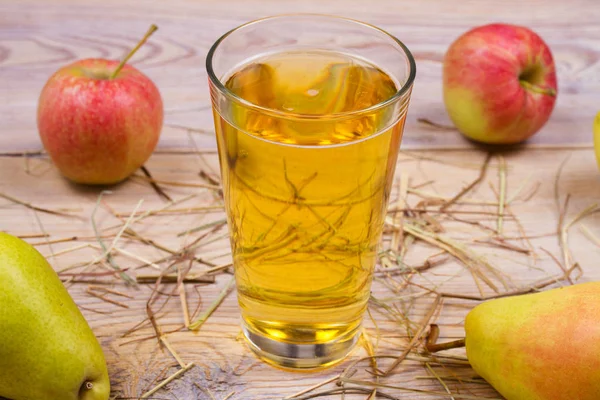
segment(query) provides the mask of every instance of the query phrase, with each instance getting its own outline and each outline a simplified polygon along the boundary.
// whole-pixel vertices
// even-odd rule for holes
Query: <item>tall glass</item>
[[[223,35],[212,47],[207,57],[207,64],[227,216],[244,334],[251,348],[264,360],[281,367],[310,369],[325,367],[343,359],[356,343],[369,297],[371,282],[415,72],[414,60],[408,49],[396,38],[377,28],[354,20],[322,15],[297,14],[272,17],[245,24]]]

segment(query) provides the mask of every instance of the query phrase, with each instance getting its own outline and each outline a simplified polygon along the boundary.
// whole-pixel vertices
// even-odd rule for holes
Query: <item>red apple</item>
[[[100,59],[86,59],[77,61],[60,69],[51,76],[40,94],[37,117],[39,133],[45,149],[62,174],[74,182],[88,184],[112,184],[124,180],[144,163],[150,156],[158,141],[163,121],[163,104],[159,91],[152,81],[137,69],[125,63],[158,27],[152,25],[147,34],[122,62]]]
[[[473,29],[460,36],[449,48],[443,61],[443,83],[444,101],[448,114],[458,130],[471,139],[486,143],[509,144],[521,142],[533,135],[546,123],[553,109],[557,93],[557,80],[553,58],[550,50],[544,41],[535,33],[528,28],[505,24],[490,24]]]

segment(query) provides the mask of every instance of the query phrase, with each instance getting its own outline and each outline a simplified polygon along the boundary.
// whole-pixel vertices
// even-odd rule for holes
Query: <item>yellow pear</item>
[[[493,386],[502,395],[509,400],[600,400],[600,281],[566,287],[533,294],[504,298],[486,302],[474,308],[467,316],[465,323],[467,356],[474,370]]]
[[[110,393],[110,385],[103,352],[95,336],[55,272],[40,253],[27,243],[11,235],[0,232],[0,396],[13,400],[107,400]]]
[[[597,162],[598,164],[599,169],[600,167],[600,111],[596,116],[594,121],[593,128],[594,140],[594,144]]]

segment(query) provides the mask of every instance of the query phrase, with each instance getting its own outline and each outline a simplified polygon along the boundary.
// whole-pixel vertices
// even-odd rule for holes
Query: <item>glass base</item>
[[[242,327],[246,340],[253,351],[263,360],[268,363],[280,368],[298,370],[316,370],[326,368],[335,364],[343,360],[350,352],[354,347],[358,340],[360,333],[360,325],[352,332],[331,342],[315,344],[307,344],[282,342],[255,332],[242,321]]]

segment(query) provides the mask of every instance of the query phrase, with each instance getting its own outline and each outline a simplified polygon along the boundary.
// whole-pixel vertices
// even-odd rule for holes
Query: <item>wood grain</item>
[[[61,0],[51,2],[26,0],[0,2],[0,111],[3,121],[0,150],[32,150],[41,148],[35,124],[37,98],[48,77],[62,65],[86,57],[120,58],[143,34],[151,23],[157,23],[161,29],[131,61],[155,81],[163,95],[166,111],[166,124],[160,144],[163,148],[189,147],[187,131],[168,126],[179,125],[205,129],[210,134],[196,138],[201,144],[214,145],[204,62],[209,47],[224,32],[246,21],[274,14],[294,12],[312,12],[329,13],[357,18],[384,28],[405,42],[416,57],[418,71],[403,144],[405,148],[458,147],[471,146],[458,133],[433,130],[416,122],[418,118],[426,118],[442,123],[448,123],[441,97],[441,63],[446,48],[459,35],[473,26],[496,21],[524,24],[534,29],[548,42],[555,56],[559,78],[559,94],[556,108],[550,120],[540,133],[531,140],[532,145],[591,144],[591,120],[598,110],[600,87],[600,33],[596,28],[600,7],[595,0],[477,1],[448,2],[441,0],[430,0],[417,2],[378,0],[368,7],[363,0],[285,2],[270,0],[205,1],[179,0],[166,2],[134,0],[126,3],[114,0],[81,2]]]

